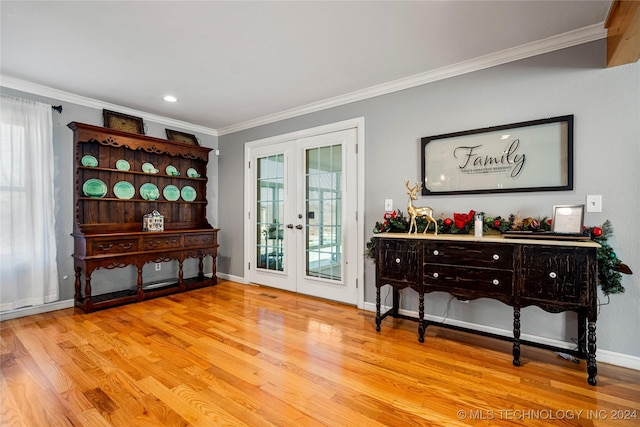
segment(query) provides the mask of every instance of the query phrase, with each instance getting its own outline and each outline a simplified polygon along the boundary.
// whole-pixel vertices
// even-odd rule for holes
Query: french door
[[[278,142],[253,146],[248,149],[247,199],[248,203],[248,262],[247,276],[250,282],[352,304],[358,304],[357,280],[358,276],[358,234],[357,220],[358,194],[357,129],[353,128]]]

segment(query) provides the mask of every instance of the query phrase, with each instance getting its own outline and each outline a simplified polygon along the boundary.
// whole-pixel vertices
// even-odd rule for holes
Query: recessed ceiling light
[[[167,95],[162,98],[167,102],[174,103],[178,101],[178,100],[175,96],[169,95]]]

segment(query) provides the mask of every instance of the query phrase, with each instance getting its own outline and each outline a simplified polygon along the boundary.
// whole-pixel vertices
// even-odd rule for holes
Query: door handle
[[[293,224],[287,224],[287,226],[286,227],[290,229],[293,229],[294,225],[293,227]]]
[[[299,230],[303,229],[303,226],[300,224],[296,225],[295,228]]]

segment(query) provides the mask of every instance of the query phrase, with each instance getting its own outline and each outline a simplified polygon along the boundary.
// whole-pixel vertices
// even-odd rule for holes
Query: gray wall
[[[73,251],[73,240],[71,236],[74,218],[73,195],[74,188],[73,165],[73,133],[66,125],[72,121],[102,126],[102,110],[7,88],[1,86],[0,91],[3,94],[55,105],[63,105],[62,114],[53,111],[54,178],[57,256],[61,301],[72,299],[74,292],[74,275],[72,255]],[[133,267],[126,267],[121,269],[109,270],[98,269],[92,274],[92,286],[95,293],[102,293],[135,286],[137,279],[137,270]],[[209,158],[207,191],[208,201],[207,216],[211,225],[217,226],[218,178],[217,157],[211,154]],[[162,138],[166,138],[165,128],[183,131],[196,135],[202,146],[217,148],[217,137],[150,121],[145,119],[146,135]],[[177,262],[163,263],[161,272],[155,272],[151,264],[146,265],[144,270],[145,282],[178,277]],[[184,263],[185,277],[189,277],[197,273],[197,260],[190,259]],[[211,272],[211,262],[205,264],[205,272]]]
[[[445,215],[474,209],[494,216],[518,212],[528,215],[550,215],[553,204],[584,203],[586,194],[603,194],[603,213],[587,213],[585,219],[586,225],[599,225],[607,219],[611,219],[616,232],[611,242],[619,257],[633,268],[637,274],[622,277],[627,293],[611,297],[611,303],[601,307],[598,325],[598,348],[640,358],[640,227],[636,223],[640,208],[640,167],[640,63],[605,69],[606,42],[598,41],[458,77],[219,137],[196,133],[203,146],[220,147],[221,157],[209,156],[208,217],[211,224],[221,228],[218,272],[243,277],[244,236],[243,231],[243,170],[244,143],[259,139],[361,116],[365,116],[365,211],[363,217],[367,241],[375,222],[382,217],[384,199],[393,198],[395,207],[407,210],[403,178],[420,179],[420,137],[567,114],[575,114],[575,187],[574,191],[470,196],[442,196],[419,200]],[[72,133],[65,125],[71,121],[102,125],[102,110],[1,87],[1,93],[64,106],[63,114],[54,113],[54,168],[58,262],[62,301],[73,297],[73,244],[70,236],[73,218]],[[449,297],[432,293],[426,303],[427,314],[510,330],[511,310],[498,302],[479,300],[463,305],[455,301],[449,305]],[[523,332],[567,341],[576,336],[574,314],[547,314],[535,307],[523,311]],[[105,291],[118,288],[118,282],[135,283],[135,271],[127,268],[104,273],[99,270],[94,274],[94,285]],[[375,295],[373,263],[365,261],[365,301],[373,304]],[[145,120],[148,135],[163,138],[166,125]],[[408,294],[402,301],[403,308],[416,311],[417,305],[415,295]],[[167,267],[154,280],[177,274]]]
[[[420,179],[420,137],[569,114],[575,114],[575,183],[573,191],[485,195],[441,196],[417,201],[436,209],[436,215],[475,210],[494,216],[520,212],[528,216],[551,216],[553,204],[584,204],[586,194],[602,194],[604,212],[585,214],[585,225],[601,225],[607,218],[612,221],[616,233],[610,241],[620,258],[636,270],[636,275],[623,275],[624,295],[612,296],[610,304],[601,307],[598,325],[598,348],[640,357],[640,226],[637,219],[640,212],[640,167],[640,63],[605,69],[606,42],[601,40],[477,72],[219,137],[221,153],[219,167],[221,215],[219,224],[221,228],[218,268],[220,272],[242,277],[244,248],[243,213],[244,144],[250,141],[361,116],[365,116],[365,228],[367,241],[376,221],[382,218],[385,198],[393,198],[395,207],[406,211],[406,198],[403,179]],[[464,304],[454,301],[449,306],[449,297],[443,294],[430,294],[426,303],[427,314],[510,330],[512,310],[496,301],[479,300]],[[576,337],[576,319],[574,313],[548,314],[535,307],[523,310],[523,332],[552,339],[567,341]],[[374,266],[367,260],[365,268],[365,302],[375,302]],[[409,310],[418,310],[416,294],[403,298],[402,307]],[[600,294],[601,304],[608,300]]]

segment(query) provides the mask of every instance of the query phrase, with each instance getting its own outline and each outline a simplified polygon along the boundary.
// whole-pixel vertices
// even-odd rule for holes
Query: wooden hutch
[[[217,230],[210,226],[206,218],[206,191],[209,148],[79,123],[71,122],[68,126],[74,134],[75,219],[72,235],[74,239],[75,305],[87,312],[216,284]],[[90,276],[98,268],[112,269],[125,267],[133,264],[137,269],[137,282],[120,291],[103,293],[93,291]],[[158,286],[145,284],[142,267],[149,262],[159,263],[173,260],[178,262],[178,279]],[[156,211],[164,216],[164,231],[156,232],[142,231],[143,215]],[[197,277],[183,278],[183,263],[188,258],[198,258],[199,266]],[[207,278],[203,271],[203,258],[210,255],[213,262],[213,275]]]

